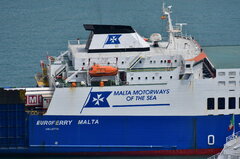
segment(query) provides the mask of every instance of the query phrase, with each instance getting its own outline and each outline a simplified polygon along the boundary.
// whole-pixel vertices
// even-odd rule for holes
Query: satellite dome
[[[155,41],[161,41],[162,40],[162,36],[158,33],[154,33],[150,36],[150,40],[154,42]]]

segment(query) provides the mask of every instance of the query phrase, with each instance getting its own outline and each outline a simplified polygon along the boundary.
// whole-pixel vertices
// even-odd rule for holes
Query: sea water
[[[83,39],[87,39],[89,32],[84,30],[83,24],[111,24],[130,25],[137,30],[140,35],[147,37],[156,32],[160,33],[164,37],[168,36],[165,32],[166,26],[166,21],[160,19],[162,12],[162,6],[163,0],[66,0],[0,0],[0,87],[28,87],[35,86],[34,76],[36,72],[40,72],[39,61],[46,60],[47,55],[57,56],[62,51],[67,50],[67,41],[78,38]],[[193,36],[201,45],[216,68],[240,68],[240,8],[240,0],[166,0],[165,4],[174,6],[172,15],[173,23],[183,22],[189,24],[183,28],[183,33]],[[154,158],[166,158],[171,159],[176,157],[152,157]],[[204,158],[206,157],[193,156],[187,158]],[[182,159],[188,157],[178,157]]]
[[[40,72],[39,61],[46,60],[47,55],[57,56],[60,52],[67,49],[67,41],[78,38],[83,39],[87,39],[89,32],[84,30],[83,24],[113,24],[130,25],[138,31],[141,36],[148,37],[153,33],[158,32],[164,36],[168,35],[164,32],[166,27],[166,21],[160,19],[162,12],[162,6],[163,0],[67,0],[9,0],[0,0],[0,87],[24,87],[35,86],[34,76],[36,72]],[[194,36],[201,46],[212,46],[204,49],[217,68],[222,67],[240,67],[239,59],[240,59],[240,46],[228,46],[231,45],[240,45],[240,12],[239,8],[240,4],[239,0],[180,0],[169,0],[165,1],[166,5],[172,5],[173,13],[172,15],[173,23],[183,22],[188,24],[183,30],[185,34]]]

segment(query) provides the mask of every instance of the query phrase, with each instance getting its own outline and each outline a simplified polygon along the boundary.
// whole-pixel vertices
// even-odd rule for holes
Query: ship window
[[[228,100],[229,108],[230,109],[235,109],[236,107],[236,101],[235,97],[229,97],[229,102]]]
[[[229,86],[236,86],[236,81],[229,81]]]
[[[159,61],[162,63],[163,63],[163,60]]]
[[[122,61],[122,64],[124,64],[124,61]]]
[[[166,63],[166,60],[164,60],[164,63]]]
[[[131,80],[133,80],[133,77],[131,77]]]
[[[153,75],[152,79],[154,80],[155,78]]]
[[[219,98],[218,99],[218,109],[225,109],[225,98],[221,97]]]
[[[83,65],[85,65],[85,62],[83,62]]]
[[[140,78],[142,77],[138,77],[138,80],[142,79]]]
[[[190,64],[186,64],[186,68],[190,68],[192,66]]]
[[[177,60],[175,60],[175,63],[177,63]]]
[[[221,86],[225,86],[225,81],[218,81],[218,85]]]
[[[218,75],[221,76],[225,76],[225,72],[218,72]]]
[[[236,76],[236,72],[232,71],[234,72],[229,72],[229,76]]]
[[[140,59],[139,63],[141,64],[142,62]]]
[[[172,76],[170,76],[170,79],[172,79]]]
[[[160,76],[159,79],[162,79],[162,76]]]
[[[155,59],[153,62],[154,63],[156,63]]]
[[[148,78],[149,77],[145,77],[146,81]]]
[[[214,110],[214,98],[208,98],[207,101],[207,109],[210,110]]]
[[[240,107],[240,97],[239,99],[239,109]]]
[[[111,62],[106,63],[109,65],[110,63]]]
[[[152,63],[152,60],[150,60],[150,63]]]

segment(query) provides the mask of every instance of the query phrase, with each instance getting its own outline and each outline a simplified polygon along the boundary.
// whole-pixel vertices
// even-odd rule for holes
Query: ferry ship
[[[84,42],[79,40],[68,41],[68,50],[61,53],[58,57],[48,56],[48,63],[41,62],[42,72],[37,74],[35,78],[39,87],[33,88],[1,88],[0,93],[0,153],[60,154],[99,155],[192,155],[215,154],[221,151],[225,142],[225,138],[233,132],[227,130],[234,113],[235,119],[235,129],[240,130],[237,125],[240,121],[240,69],[215,69],[213,65],[201,47],[193,37],[183,35],[182,30],[184,23],[173,26],[171,16],[171,6],[163,7],[163,19],[167,19],[168,39],[164,41],[160,33],[153,33],[149,39],[140,36],[131,26],[119,25],[101,25],[85,24],[84,29],[90,32],[88,40]]]

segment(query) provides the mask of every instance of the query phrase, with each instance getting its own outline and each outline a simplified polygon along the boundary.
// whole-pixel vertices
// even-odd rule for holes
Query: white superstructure
[[[240,94],[240,69],[224,69],[216,70],[199,45],[192,37],[183,36],[182,32],[182,28],[185,23],[177,24],[180,26],[173,26],[171,18],[171,6],[163,9],[163,14],[162,19],[166,18],[168,21],[168,41],[163,41],[160,33],[155,33],[151,35],[150,39],[142,38],[131,26],[113,25],[84,25],[85,29],[91,32],[86,44],[78,40],[68,42],[68,50],[57,57],[48,57],[49,63],[47,66],[48,85],[54,89],[52,100],[48,95],[47,99],[50,104],[46,114],[49,115],[137,115],[168,116],[172,115],[177,116],[184,115],[188,116],[199,115],[208,115],[231,114],[240,112],[239,100]]]

